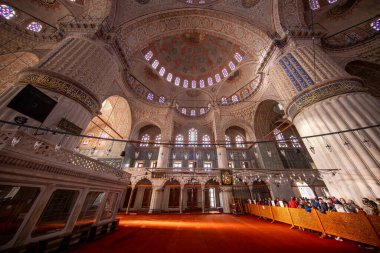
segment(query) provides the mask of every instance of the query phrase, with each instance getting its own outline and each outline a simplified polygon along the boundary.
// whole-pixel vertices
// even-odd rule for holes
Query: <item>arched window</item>
[[[274,135],[278,143],[278,146],[281,148],[287,147],[287,145],[284,138],[283,134],[276,128],[273,132]]]
[[[226,97],[222,97],[221,100],[222,105],[227,105],[227,98]]]
[[[296,148],[301,148],[301,145],[298,139],[296,139],[298,138],[292,135],[291,137],[290,135],[290,139],[293,147]]]
[[[191,115],[192,116],[196,116],[196,112],[194,108],[193,110],[192,108],[190,116]]]
[[[316,10],[320,8],[319,1],[317,0],[309,0],[310,7],[312,10]]]
[[[171,82],[173,77],[172,73],[168,73],[166,80],[169,82]]]
[[[154,147],[155,145],[155,147],[159,147],[160,146],[161,138],[161,134],[160,134],[156,136],[155,141]]]
[[[152,93],[148,93],[147,98],[147,100],[152,101],[154,97],[154,94]]]
[[[176,77],[175,80],[175,85],[177,86],[181,85],[180,84],[181,79],[178,77]]]
[[[225,147],[227,148],[231,148],[232,147],[231,144],[231,140],[229,136],[227,135],[225,135]]]
[[[244,138],[240,135],[237,135],[235,138],[236,147],[239,148],[244,148],[245,146],[244,142]]]
[[[372,29],[377,30],[375,31],[380,31],[380,18],[376,18],[372,23],[371,21],[371,25]]]
[[[197,81],[196,80],[192,80],[191,84],[193,89],[195,89],[197,86]]]
[[[233,95],[232,98],[231,98],[233,103],[238,103],[239,101],[238,97],[236,96],[238,95]]]
[[[235,65],[231,60],[229,63],[229,67],[231,70],[231,71],[235,70]]]
[[[190,146],[195,146],[196,143],[197,145],[197,130],[195,128],[191,128],[189,131],[189,135],[188,137]]]
[[[204,115],[205,113],[205,108],[201,108],[200,111],[200,115]]]
[[[159,98],[159,102],[160,104],[164,104],[166,99],[165,98],[164,96],[160,96]]]
[[[212,77],[208,77],[207,81],[209,86],[212,86],[213,85],[213,81]]]
[[[97,146],[101,146],[105,144],[106,142],[106,140],[100,139],[98,139],[96,143]],[[104,132],[102,132],[99,137],[102,138],[108,138],[108,134]]]
[[[161,67],[159,71],[159,75],[162,76],[164,75],[166,70],[165,67]]]
[[[184,88],[188,88],[188,81],[186,78],[183,82],[183,86]]]
[[[2,16],[6,19],[8,19],[8,20],[15,16],[16,13],[15,12],[13,8],[7,5],[2,4],[1,6],[0,4],[0,16]]]
[[[199,81],[200,88],[204,88],[205,84],[204,80],[203,79]]]
[[[150,136],[148,134],[144,134],[141,138],[142,143],[141,141],[140,146],[141,147],[147,147],[149,146]]]
[[[153,56],[153,52],[151,51],[150,51],[145,54],[145,58],[148,62]]]
[[[221,80],[220,74],[216,74],[215,77],[216,82],[220,82]]]
[[[153,61],[152,65],[153,69],[156,69],[158,67],[159,63],[159,62],[157,59]]]
[[[249,90],[248,89],[244,89],[242,92],[242,96],[243,98],[247,98],[249,95]]]
[[[40,32],[42,29],[42,25],[40,23],[36,22],[31,22],[27,27],[28,30],[35,32]]]
[[[228,76],[228,72],[226,68],[225,67],[222,71],[223,76],[226,77]]]
[[[242,55],[241,57],[240,53],[236,52],[234,58],[235,56],[236,61],[239,63],[243,60]]]
[[[186,115],[186,108],[182,108],[181,111],[181,113]]]
[[[175,139],[175,144],[176,142],[175,146],[178,147],[183,147],[184,138],[183,135],[179,134],[178,134]]]
[[[205,135],[202,137],[202,141],[203,147],[211,147],[210,142],[210,137],[209,135]]]

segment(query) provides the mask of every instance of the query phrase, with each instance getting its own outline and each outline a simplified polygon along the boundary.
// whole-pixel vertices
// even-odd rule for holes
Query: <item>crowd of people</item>
[[[368,215],[380,215],[380,203],[377,198],[377,203],[374,201],[367,198],[362,198],[363,207],[361,207],[352,200],[347,200],[347,201],[343,198],[338,199],[334,197],[324,198],[316,198],[312,199],[292,197],[289,201],[285,200],[281,200],[277,198],[273,200],[271,198],[267,198],[260,200],[254,201],[258,204],[263,205],[286,206],[290,208],[302,208],[311,213],[311,209],[315,209],[322,213],[326,213],[328,211],[337,212],[356,213],[359,211],[364,211]]]

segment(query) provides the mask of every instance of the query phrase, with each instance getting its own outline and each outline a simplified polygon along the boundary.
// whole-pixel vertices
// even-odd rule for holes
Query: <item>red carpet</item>
[[[85,253],[108,252],[116,253],[120,252],[141,253],[149,252],[164,253],[216,253],[229,252],[233,253],[254,252],[299,252],[312,253],[365,252],[369,253],[376,252],[376,250],[368,250],[357,246],[355,242],[346,241],[340,242],[330,238],[321,239],[314,233],[304,232],[297,229],[290,230],[288,225],[277,223],[272,224],[251,216],[215,215],[121,215],[119,231],[79,248],[76,252]]]

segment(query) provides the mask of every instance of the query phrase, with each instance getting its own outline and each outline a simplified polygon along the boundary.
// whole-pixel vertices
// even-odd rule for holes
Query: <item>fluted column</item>
[[[0,96],[0,119],[9,121],[13,121],[16,116],[26,116],[7,107],[10,101],[28,84],[37,88],[51,98],[56,101],[56,105],[45,120],[41,122],[29,117],[27,124],[34,126],[41,126],[71,132],[74,128],[77,134],[81,132],[85,129],[92,118],[100,111],[101,103],[105,97],[116,76],[118,76],[118,67],[116,62],[111,53],[106,50],[100,43],[86,38],[70,37],[63,41],[53,50],[39,61],[38,65],[21,72],[15,86]],[[59,143],[68,148],[73,148],[78,142],[80,138],[65,138],[64,140],[62,135],[54,135],[53,134],[40,136],[53,143]],[[9,129],[9,126],[3,126],[2,129]]]
[[[380,197],[380,152],[379,148],[380,144],[380,129],[378,127],[368,129],[320,137],[311,138],[305,141],[306,145],[313,146],[315,151],[310,153],[318,169],[339,169],[335,176],[329,175],[324,176],[324,180],[331,194],[337,196],[354,199],[356,203],[361,203],[361,198],[365,197],[373,199]],[[367,93],[361,92],[349,93],[333,97],[312,105],[302,111],[295,117],[293,121],[301,136],[308,136],[357,128],[379,124],[380,122],[380,104],[379,100]]]
[[[291,40],[291,41],[270,71],[270,78],[277,83],[276,89],[283,95],[283,99],[290,101],[286,106],[286,114],[296,127],[301,136],[324,134],[380,124],[380,101],[367,93],[361,80],[348,74],[325,53],[317,44],[313,46],[310,40]],[[331,194],[340,197],[354,199],[357,204],[361,204],[361,198],[365,197],[373,199],[380,197],[380,153],[379,149],[380,139],[380,132],[379,127],[357,131],[311,138],[303,140],[318,169],[337,169],[337,173],[321,174]]]

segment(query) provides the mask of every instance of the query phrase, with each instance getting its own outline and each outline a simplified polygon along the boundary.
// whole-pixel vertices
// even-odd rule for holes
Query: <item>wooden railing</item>
[[[269,219],[273,222],[278,221],[291,225],[291,229],[295,226],[309,229],[320,232],[323,239],[326,235],[332,235],[378,247],[380,247],[380,216],[367,215],[362,210],[358,213],[351,213],[329,212],[325,214],[319,212],[313,209],[309,213],[304,209],[272,206],[249,204],[245,204],[245,212],[252,215]]]

